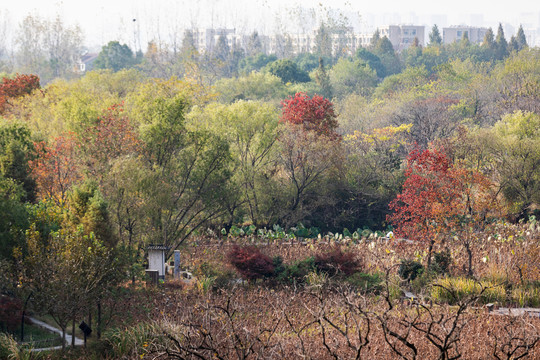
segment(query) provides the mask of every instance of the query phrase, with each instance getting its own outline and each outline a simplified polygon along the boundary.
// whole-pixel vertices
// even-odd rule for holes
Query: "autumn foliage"
[[[58,204],[62,204],[66,199],[69,189],[81,179],[80,166],[77,153],[79,146],[72,133],[55,138],[51,146],[44,142],[39,142],[35,144],[36,152],[37,155],[36,160],[30,162],[30,167],[38,189],[38,197],[42,199],[51,199]]]
[[[452,231],[456,231],[468,223],[473,222],[480,222],[484,220],[494,199],[490,195],[490,183],[486,177],[474,170],[464,168],[459,166],[455,166],[442,148],[433,147],[425,150],[418,148],[413,149],[407,159],[406,179],[402,192],[388,205],[395,212],[388,216],[388,220],[394,224],[396,235],[416,240],[433,241],[441,234],[448,234]]]
[[[107,169],[108,162],[121,156],[135,153],[139,150],[140,142],[136,132],[127,116],[124,115],[123,102],[112,106],[105,110],[103,115],[99,117],[95,125],[89,126],[84,133],[79,135],[80,146],[85,155],[84,159],[89,170],[97,176],[103,176]]]
[[[252,280],[271,276],[274,272],[274,266],[271,258],[264,254],[257,248],[253,246],[244,247],[234,246],[228,254],[228,259],[230,264],[233,265],[242,276],[247,279]]]
[[[352,275],[356,272],[361,270],[362,266],[357,254],[350,251],[344,252],[341,247],[337,246],[330,250],[318,253],[315,257],[315,264],[318,270],[327,273],[331,275],[338,274]]]
[[[338,126],[337,117],[332,102],[319,95],[315,95],[311,98],[305,93],[297,93],[293,96],[291,96],[281,102],[282,107],[281,122],[297,125],[302,125],[305,131],[313,131],[320,135],[323,135],[334,138],[338,137],[335,131]]]
[[[3,114],[6,110],[10,99],[21,97],[21,96],[31,94],[33,90],[41,88],[40,87],[39,77],[35,75],[24,75],[17,74],[14,79],[6,78],[5,76],[0,84],[0,114]]]

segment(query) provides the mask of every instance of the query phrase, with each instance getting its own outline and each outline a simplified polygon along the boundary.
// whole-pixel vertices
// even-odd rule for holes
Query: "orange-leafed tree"
[[[103,115],[98,120],[95,124],[89,127],[79,135],[79,138],[83,161],[89,173],[101,181],[110,169],[110,165],[112,161],[122,156],[137,153],[140,147],[140,140],[128,117],[124,115],[123,102],[112,106],[105,110]]]
[[[38,198],[45,200],[51,199],[58,205],[64,204],[68,193],[72,186],[82,179],[78,157],[79,146],[73,134],[66,134],[66,135],[55,138],[50,146],[44,142],[35,143],[36,153],[36,159],[30,162],[32,173],[37,185],[37,192]]]
[[[35,90],[40,88],[40,82],[38,76],[34,75],[17,74],[14,79],[4,77],[0,83],[0,114],[4,113],[10,103],[10,99],[12,99],[31,94]]]
[[[464,244],[470,258],[472,258],[470,247],[472,233],[484,223],[496,200],[491,191],[492,186],[487,177],[477,171],[454,164],[443,148],[433,146],[427,149],[416,148],[411,151],[407,159],[406,179],[401,193],[390,203],[390,207],[394,212],[386,218],[395,226],[396,235],[424,242],[429,245],[428,256],[428,266],[430,263],[432,250],[436,241],[456,237]],[[469,273],[472,271],[469,265]]]

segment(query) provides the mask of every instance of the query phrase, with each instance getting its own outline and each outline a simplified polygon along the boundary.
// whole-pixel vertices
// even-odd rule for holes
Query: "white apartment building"
[[[443,28],[443,44],[449,44],[460,40],[466,35],[471,43],[476,44],[482,43],[486,33],[488,29],[468,26],[453,26],[449,27]]]
[[[385,36],[389,39],[393,46],[395,51],[401,51],[406,49],[414,43],[414,39],[417,38],[421,46],[424,46],[424,26],[410,25],[390,25],[379,29],[381,37]]]
[[[313,53],[316,49],[316,40],[318,28],[310,32],[284,35],[276,35],[268,36],[259,34],[262,50],[265,54],[278,54],[286,51],[295,55],[302,53]],[[227,29],[219,29],[192,30],[195,46],[199,52],[209,53],[213,52],[221,36],[226,38],[230,49],[237,48],[242,48],[247,51],[250,35],[243,35],[237,34],[235,29]],[[352,28],[347,28],[329,32],[333,55],[353,55],[360,47],[368,47],[374,34],[355,34]],[[424,46],[424,26],[408,25],[390,25],[380,29],[380,37],[387,36],[396,51],[400,51],[407,48],[413,43],[415,38],[418,38],[419,44]]]
[[[193,29],[192,32],[194,40],[195,46],[199,52],[204,52],[209,53],[213,51],[218,42],[220,36],[224,35],[230,48],[231,48],[239,43],[240,37],[236,35],[236,29],[209,29],[201,30]]]

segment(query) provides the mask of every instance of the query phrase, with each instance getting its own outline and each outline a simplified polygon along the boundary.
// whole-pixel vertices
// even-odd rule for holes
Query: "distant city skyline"
[[[53,18],[58,14],[67,25],[79,24],[85,35],[85,44],[90,47],[98,47],[113,39],[144,50],[148,41],[154,39],[170,42],[182,37],[184,28],[236,28],[238,32],[248,33],[257,30],[264,33],[311,31],[328,12],[333,13],[337,19],[343,14],[356,32],[368,32],[382,26],[396,24],[417,24],[426,26],[426,36],[433,24],[437,24],[440,28],[453,25],[467,25],[496,28],[499,22],[503,24],[507,38],[514,34],[521,23],[537,46],[540,39],[540,1],[516,0],[510,4],[505,2],[456,0],[450,3],[414,0],[406,1],[375,1],[356,3],[349,1],[318,1],[312,0],[296,1],[274,0],[203,0],[199,1],[175,0],[96,0],[86,3],[73,0],[56,1],[52,0],[28,0],[10,1],[0,0],[0,21],[11,21],[10,28],[16,29],[20,21],[29,14],[36,14],[42,17]]]

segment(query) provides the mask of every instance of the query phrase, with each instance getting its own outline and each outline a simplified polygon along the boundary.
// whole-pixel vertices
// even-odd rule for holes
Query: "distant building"
[[[379,29],[381,37],[385,36],[389,39],[393,46],[395,51],[400,51],[406,49],[414,43],[414,39],[417,38],[421,46],[424,46],[424,31],[425,27],[417,25],[389,25]]]
[[[217,45],[220,36],[224,36],[230,49],[240,41],[240,37],[236,35],[236,29],[227,29],[219,28],[217,29],[209,29],[201,30],[193,29],[192,32],[195,46],[199,52],[204,53],[212,53]]]
[[[479,44],[483,42],[486,33],[488,29],[487,28],[483,28],[468,26],[452,26],[443,28],[443,44],[449,44],[461,40],[466,35],[471,43],[475,44]]]
[[[91,53],[85,52],[84,54],[80,56],[79,60],[77,63],[77,72],[82,73],[80,74],[93,70],[93,64],[94,62],[97,58],[99,54],[97,53]]]

